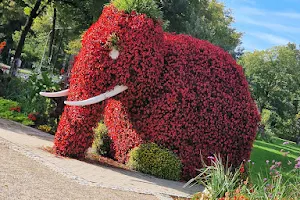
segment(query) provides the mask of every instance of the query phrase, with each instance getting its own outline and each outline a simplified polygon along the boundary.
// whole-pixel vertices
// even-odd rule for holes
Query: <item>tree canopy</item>
[[[263,118],[267,116],[263,114],[269,115],[265,121],[265,125],[270,126],[271,129],[279,134],[285,128],[285,133],[291,128],[295,129],[295,124],[298,120],[296,116],[300,110],[299,111],[300,92],[299,88],[300,82],[300,61],[299,57],[300,53],[295,44],[290,44],[286,46],[278,46],[267,50],[259,51],[255,51],[252,53],[247,53],[240,58],[239,62],[244,68],[247,78],[252,90],[252,94],[256,101]],[[299,133],[296,131],[291,129],[290,137],[295,137]],[[266,112],[265,110],[272,111],[270,116],[270,112]]]
[[[43,58],[43,56],[50,57],[50,61],[55,64],[58,58],[67,56],[68,52],[77,52],[69,48],[75,47],[78,48],[81,35],[92,23],[98,19],[103,7],[109,0],[13,0],[9,1],[1,1],[0,6],[0,41],[7,41],[7,46],[2,53],[3,61],[10,65],[8,56],[22,57],[22,61],[26,60],[25,66],[32,66],[27,63],[37,62]],[[171,32],[181,33],[185,33],[201,39],[207,40],[223,48],[234,56],[236,48],[240,45],[241,34],[231,27],[233,18],[229,10],[225,9],[224,5],[215,0],[193,0],[189,1],[181,0],[144,0],[137,1],[131,9],[134,10],[142,9],[157,18],[161,18],[160,9],[163,14],[163,18],[167,25],[167,30]],[[131,1],[119,1],[115,0],[113,3],[120,5],[130,4]],[[155,2],[159,9],[147,9],[155,7]],[[15,50],[9,55],[9,49]],[[49,45],[46,49],[44,45]]]

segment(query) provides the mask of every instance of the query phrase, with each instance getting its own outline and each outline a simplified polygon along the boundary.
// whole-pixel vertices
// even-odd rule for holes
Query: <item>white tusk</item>
[[[93,104],[98,103],[104,100],[112,97],[117,95],[117,94],[121,93],[129,88],[126,86],[120,85],[122,86],[115,86],[114,90],[108,91],[99,95],[85,100],[79,101],[67,101],[63,102],[67,105],[74,106],[84,106]]]
[[[69,90],[70,89],[65,89],[67,90],[63,90],[58,92],[42,92],[38,93],[42,96],[49,97],[59,97],[68,96]]]

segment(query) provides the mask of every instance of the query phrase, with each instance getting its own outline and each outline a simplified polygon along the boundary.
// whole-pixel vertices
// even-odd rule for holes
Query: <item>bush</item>
[[[28,117],[26,114],[22,113],[21,112],[21,108],[18,103],[13,101],[0,98],[0,118],[8,119],[11,120],[22,123],[22,124],[27,125],[34,125],[34,123],[32,120],[28,119]]]
[[[0,86],[3,86],[2,91],[0,91],[5,99],[9,99],[18,102],[22,108],[22,111],[25,113],[35,113],[35,125],[39,125],[48,124],[55,128],[56,124],[55,119],[51,115],[51,111],[55,109],[56,104],[52,99],[43,97],[44,96],[39,95],[39,92],[44,91],[55,91],[60,90],[59,84],[54,82],[53,81],[50,75],[46,73],[39,74],[33,74],[26,80],[20,78],[14,77],[12,78],[5,75],[0,76]],[[51,130],[55,130],[54,128]],[[33,115],[31,114],[30,117]]]
[[[16,101],[19,96],[23,94],[26,87],[25,86],[25,82],[20,79],[15,77],[11,77],[5,74],[1,76],[1,81],[2,85],[1,92],[3,97],[7,99],[10,99]]]
[[[129,159],[127,165],[131,168],[141,172],[153,175],[161,178],[173,180],[179,180],[181,175],[181,166],[182,168],[181,162],[175,154],[168,150],[164,148],[159,147],[156,143],[149,143],[147,144],[142,144],[138,147],[137,147],[130,151],[129,155]]]
[[[109,136],[108,135],[108,131],[104,123],[102,122],[100,122],[96,128],[94,130],[95,135],[94,136],[94,141],[92,146],[96,151],[99,155],[108,156],[109,152],[110,152],[110,148],[111,140]]]

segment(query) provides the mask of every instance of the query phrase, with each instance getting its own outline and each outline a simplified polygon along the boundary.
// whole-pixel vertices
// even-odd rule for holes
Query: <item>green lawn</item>
[[[252,174],[252,180],[255,182],[257,178],[257,174],[259,173],[263,176],[269,173],[269,168],[271,167],[273,159],[277,162],[282,162],[282,172],[283,176],[293,182],[294,177],[289,174],[290,170],[294,169],[295,163],[295,159],[300,156],[300,146],[298,146],[294,143],[289,141],[289,144],[285,145],[282,144],[287,141],[276,137],[272,138],[272,143],[268,143],[263,141],[257,140],[255,141],[253,149],[251,155],[251,171],[256,172]],[[284,156],[282,151],[290,153]],[[293,164],[288,165],[289,160]],[[266,163],[267,160],[269,160],[269,164]],[[252,161],[254,163],[252,166]]]

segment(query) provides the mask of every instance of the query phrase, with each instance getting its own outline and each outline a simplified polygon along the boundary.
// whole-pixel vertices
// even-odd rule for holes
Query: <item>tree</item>
[[[22,50],[22,54],[21,54],[23,62],[22,63],[22,67],[28,67],[33,63],[40,63],[41,59],[44,57],[48,56],[49,53],[48,48],[49,50],[50,37],[52,28],[53,24],[52,26],[53,7],[49,5],[45,10],[43,14],[37,17],[34,21],[31,27],[30,32],[26,37],[26,42],[25,42]],[[20,39],[22,31],[15,31],[14,35],[13,36],[13,40],[17,43]],[[52,43],[55,44],[55,42]]]
[[[188,1],[184,0],[156,0],[161,7],[164,15],[164,19],[169,22],[168,31],[172,32],[188,34],[200,39],[207,40],[216,45],[221,47],[225,50],[232,54],[234,57],[238,57],[243,51],[243,49],[237,47],[241,44],[241,40],[242,34],[238,32],[233,28],[231,26],[234,21],[234,19],[230,11],[225,9],[224,5],[216,0],[192,0]]]
[[[300,89],[299,91],[300,79],[300,67],[299,52],[295,47],[295,45],[290,44],[287,46],[279,46],[263,51],[256,51],[252,53],[247,53],[240,58],[239,63],[244,67],[245,73],[250,84],[253,95],[257,103],[260,113],[264,113],[264,110],[270,110],[272,113],[268,122],[273,131],[278,134],[282,133],[283,128],[285,129],[286,137],[289,135],[290,139],[294,138],[298,133],[294,131],[289,131],[286,129],[294,129],[295,125],[296,115],[299,111]]]
[[[164,20],[167,21],[167,31],[172,32],[180,33],[184,33],[186,29],[185,24],[184,24],[186,20],[188,20],[187,16],[189,4],[190,4],[189,1],[183,0],[156,0],[157,5],[158,4],[162,11]]]
[[[106,0],[98,1],[94,0],[90,1],[86,0],[85,1],[75,0],[36,0],[34,3],[33,0],[22,0],[23,4],[25,5],[24,10],[28,15],[26,22],[22,30],[15,53],[13,61],[11,64],[12,66],[10,72],[11,75],[14,76],[18,67],[22,51],[24,47],[25,40],[33,24],[34,20],[44,12],[48,5],[54,2],[55,6],[55,15],[53,15],[53,28],[50,41],[48,54],[52,56],[52,47],[55,35],[56,13],[56,7],[62,10],[65,8],[71,8],[72,11],[76,10],[76,12],[67,12],[68,16],[63,19],[79,19],[75,17],[81,17],[80,23],[79,24],[77,20],[77,24],[85,25],[85,29],[92,23],[96,12],[90,12],[91,10],[95,10],[95,6],[102,5],[108,1]],[[101,13],[101,6],[99,10]],[[76,13],[76,15],[73,14]],[[69,23],[64,23],[67,24]]]
[[[0,42],[2,41],[6,41],[6,47],[3,49],[2,54],[2,62],[7,63],[9,62],[9,50],[13,48],[13,40],[12,36],[15,31],[17,31],[21,30],[22,25],[25,23],[26,19],[25,15],[23,11],[24,2],[20,0],[13,0],[9,1],[1,1],[0,4]]]
[[[42,4],[43,3],[42,0],[36,0],[36,1],[33,7],[32,7],[28,17],[27,18],[26,22],[21,34],[20,39],[17,46],[14,57],[12,63],[10,71],[10,75],[15,76],[17,71],[17,67],[19,67],[20,63],[21,54],[23,49],[26,37],[29,32],[35,18],[36,18],[43,12],[47,5],[48,4],[52,1],[50,0],[48,0]]]
[[[239,46],[241,42],[241,38],[242,34],[230,26],[235,21],[230,11],[225,9],[224,5],[215,0],[200,0],[192,0],[188,10],[190,14],[187,22],[186,20],[186,33],[190,34],[195,37],[202,39],[207,40],[216,45],[221,47],[225,50],[232,54],[234,54],[235,49]]]

